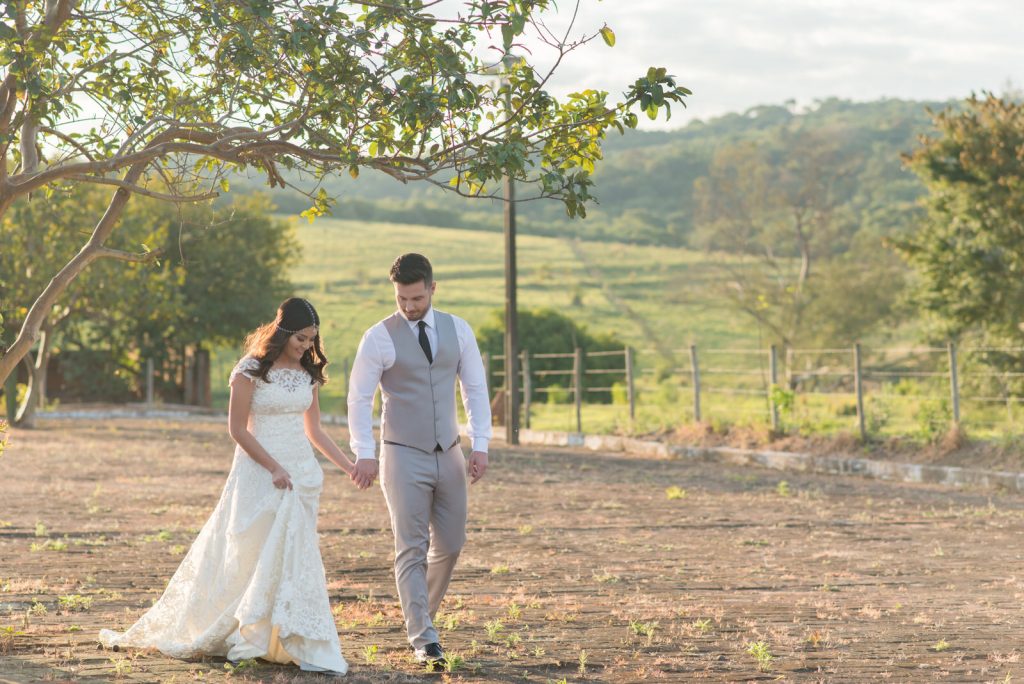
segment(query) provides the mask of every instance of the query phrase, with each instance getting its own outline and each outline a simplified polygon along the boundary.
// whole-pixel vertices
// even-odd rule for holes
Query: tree
[[[622,351],[626,345],[611,335],[595,335],[568,317],[552,309],[520,310],[518,316],[519,347],[533,354],[572,353],[579,347],[583,352]],[[504,315],[502,311],[495,311],[489,322],[480,327],[477,333],[481,351],[489,354],[493,357],[504,354]],[[567,371],[567,359],[536,358],[531,360],[531,372]],[[558,385],[565,387],[572,382],[571,375],[536,375],[531,382],[535,390]],[[624,369],[621,357],[604,356],[587,359],[587,367],[591,369]],[[624,382],[624,375],[608,374],[602,376],[602,383]],[[594,398],[598,401],[611,401],[611,394]]]
[[[739,253],[739,259],[723,258],[721,294],[736,308],[765,328],[769,336],[784,347],[815,342],[848,342],[874,327],[891,314],[901,279],[900,266],[889,259],[878,236],[858,238],[859,219],[842,201],[850,195],[849,188],[858,159],[839,131],[806,133],[797,129],[783,138],[777,148],[744,143],[716,152],[707,176],[697,181],[698,220],[695,241],[706,249]],[[887,282],[887,289],[879,290],[879,281]]]
[[[271,188],[286,184],[281,169],[302,168],[314,175],[375,169],[402,181],[425,181],[467,196],[489,196],[505,173],[533,191],[533,196],[561,199],[570,215],[582,215],[591,196],[591,176],[607,131],[636,126],[635,106],[654,119],[690,93],[663,70],[653,68],[627,88],[622,103],[608,104],[607,93],[583,89],[560,102],[544,88],[567,54],[600,35],[611,46],[615,36],[608,27],[577,39],[552,34],[542,19],[552,0],[466,0],[458,13],[446,13],[438,0],[308,3],[293,0],[201,0],[187,3],[149,0],[112,4],[98,0],[24,0],[6,3],[0,33],[0,152],[12,164],[0,164],[0,217],[17,199],[62,185],[88,183],[117,188],[81,248],[35,298],[14,341],[0,361],[0,383],[35,343],[42,325],[70,283],[99,258],[143,263],[156,255],[112,248],[108,243],[130,198],[135,194],[175,202],[204,201],[226,189],[225,173],[249,169],[265,175]],[[513,51],[524,52],[526,40],[550,50],[554,68],[539,71],[528,58],[515,59],[506,69],[500,89],[483,76]],[[310,218],[328,211],[331,199],[313,186]]]
[[[7,336],[16,332],[23,323],[28,313],[26,302],[30,302],[45,286],[51,275],[78,251],[82,236],[78,227],[102,210],[105,204],[104,198],[98,190],[84,187],[72,192],[58,192],[15,203],[3,218],[0,228],[0,313],[6,324],[0,335],[0,349],[9,341]],[[86,293],[93,293],[93,301],[101,295],[105,286],[104,274],[95,270],[82,274],[59,306],[54,306],[40,325],[39,341],[34,354],[22,358],[28,380],[28,389],[17,410],[16,421],[22,425],[31,424],[35,407],[45,401],[46,376],[51,352],[58,329],[73,314],[80,314],[92,306]],[[12,381],[6,388],[10,400],[14,399],[16,385]]]
[[[117,248],[143,247],[168,255],[163,259],[123,266],[114,262],[97,264],[69,286],[65,306],[53,310],[43,325],[41,338],[31,362],[27,364],[29,384],[17,413],[17,424],[31,427],[35,409],[45,402],[51,354],[58,349],[96,363],[115,363],[124,376],[139,374],[143,360],[151,359],[172,378],[181,374],[168,365],[184,357],[180,350],[237,341],[242,334],[270,315],[291,288],[286,274],[297,258],[297,246],[287,225],[269,217],[270,205],[264,197],[249,197],[216,210],[205,206],[177,206],[147,198],[133,204],[112,242]],[[45,285],[46,267],[65,262],[77,250],[79,218],[103,206],[104,198],[96,188],[82,187],[15,204],[3,225],[5,249],[0,254],[0,303],[17,302],[19,295]],[[25,309],[3,305],[0,310],[9,321],[25,316]]]
[[[894,243],[917,272],[916,302],[930,315],[940,335],[958,337],[971,334],[994,341],[1020,343],[1024,321],[1024,118],[1024,103],[987,94],[982,97],[971,96],[964,109],[949,108],[933,115],[938,134],[922,137],[920,147],[904,158],[911,169],[923,180],[929,191],[924,201],[927,214],[913,234]]]

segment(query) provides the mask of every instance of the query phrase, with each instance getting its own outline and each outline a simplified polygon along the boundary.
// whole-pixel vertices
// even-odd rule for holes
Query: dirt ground
[[[462,658],[452,674],[426,674],[410,659],[390,569],[393,549],[381,490],[358,491],[330,465],[321,507],[321,543],[337,624],[353,682],[471,681],[476,682],[815,681],[1015,681],[1024,674],[1023,563],[1024,497],[992,491],[969,491],[580,452],[496,449],[487,479],[471,489],[469,540],[439,622],[445,647]],[[256,661],[232,672],[222,658],[181,662],[151,653],[105,651],[95,641],[99,628],[128,626],[159,594],[215,502],[231,459],[231,441],[220,421],[51,421],[34,431],[14,431],[0,463],[0,681],[162,682],[179,681],[319,682],[327,679]]]

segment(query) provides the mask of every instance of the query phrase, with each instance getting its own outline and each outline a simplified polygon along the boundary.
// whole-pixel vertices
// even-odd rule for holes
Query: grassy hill
[[[652,364],[667,350],[686,347],[690,343],[719,347],[757,345],[757,328],[714,301],[701,298],[701,285],[709,279],[713,263],[706,254],[689,250],[525,235],[518,238],[519,288],[520,309],[551,307],[569,315],[592,331],[612,333],[638,350],[651,350],[640,359]],[[432,258],[438,283],[435,306],[460,315],[478,328],[504,307],[503,240],[499,233],[427,226],[320,219],[313,224],[297,223],[297,237],[303,248],[303,260],[291,275],[297,294],[307,297],[317,306],[323,321],[323,334],[334,380],[324,391],[325,411],[342,413],[343,361],[353,357],[364,329],[394,311],[393,290],[386,276],[393,258],[404,251],[418,251]],[[215,392],[220,403],[226,402],[226,377],[238,352],[230,349],[217,353]]]

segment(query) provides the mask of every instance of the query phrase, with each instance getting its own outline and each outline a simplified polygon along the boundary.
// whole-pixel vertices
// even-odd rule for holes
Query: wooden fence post
[[[960,422],[960,399],[958,383],[958,368],[956,346],[954,342],[950,341],[947,346],[948,348],[950,385],[952,404],[952,410],[953,428],[959,427]]]
[[[774,344],[770,346],[769,355],[769,364],[770,382],[768,399],[769,399],[771,426],[773,432],[777,433],[780,427],[779,420],[779,409],[775,399],[775,389],[778,385],[778,366],[777,349]]]
[[[531,420],[530,422],[531,408],[532,384],[530,365],[530,358],[528,350],[524,349],[520,352],[521,360],[521,367],[523,380],[522,384],[523,398],[523,427],[530,430]]]
[[[862,369],[861,347],[860,343],[855,343],[854,348],[854,372],[856,403],[858,426],[860,437],[863,442],[867,437],[863,404]]]
[[[635,420],[635,383],[632,353],[631,347],[627,346],[624,350],[625,369],[627,388],[627,396],[629,407],[629,416],[631,422]]]
[[[693,390],[693,400],[694,422],[701,422],[700,382],[700,376],[697,351],[697,345],[690,345],[690,354],[692,378]]]
[[[195,363],[195,404],[208,408],[212,406],[211,375],[210,353],[207,349],[197,348],[194,355]]]
[[[154,363],[152,357],[146,360],[146,404],[152,406],[154,402]]]
[[[573,364],[574,381],[575,389],[574,393],[575,397],[576,429],[578,433],[582,433],[582,395],[584,390],[583,381],[583,363],[582,348],[576,347],[574,351]]]
[[[197,404],[195,392],[195,369],[194,356],[190,348],[186,347],[183,352],[183,404],[188,405]]]

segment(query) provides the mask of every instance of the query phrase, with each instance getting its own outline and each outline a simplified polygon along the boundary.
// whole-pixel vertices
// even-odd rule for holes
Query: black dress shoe
[[[428,644],[421,648],[415,648],[414,655],[418,662],[428,664],[435,670],[443,670],[447,664],[447,661],[443,649],[439,643],[434,642]]]

